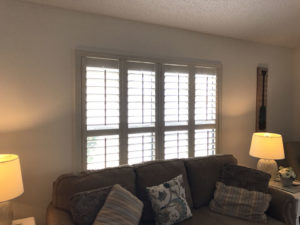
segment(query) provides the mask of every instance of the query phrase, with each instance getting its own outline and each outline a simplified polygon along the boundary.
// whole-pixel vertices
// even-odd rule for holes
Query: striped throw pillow
[[[136,197],[131,193],[122,187],[118,184],[114,185],[105,202],[104,205],[98,213],[93,225],[138,225],[141,217],[143,207],[143,203]]]
[[[250,191],[246,189],[232,186],[228,186],[220,182],[216,182],[216,189],[214,195],[214,199],[210,202],[209,206],[212,211],[225,215],[233,216],[252,221],[256,222],[267,223],[267,218],[264,212],[268,209],[270,200],[272,195],[261,192],[254,191]]]

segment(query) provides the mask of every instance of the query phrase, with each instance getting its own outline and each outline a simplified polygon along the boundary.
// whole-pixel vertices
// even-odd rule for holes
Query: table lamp
[[[13,217],[13,213],[10,201],[11,200],[19,196],[24,192],[19,158],[17,155],[9,154],[0,154],[0,225],[11,225]]]
[[[283,144],[282,137],[280,134],[260,132],[253,134],[252,139],[249,155],[258,158],[260,158],[257,164],[257,169],[270,174],[271,175],[271,179],[275,179],[278,171],[278,167],[276,161],[274,160],[284,159],[285,157]]]

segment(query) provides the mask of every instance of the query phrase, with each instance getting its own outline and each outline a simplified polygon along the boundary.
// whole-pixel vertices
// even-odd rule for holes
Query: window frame
[[[98,52],[82,50],[76,50],[76,67],[75,90],[75,102],[74,125],[74,131],[72,148],[73,158],[73,171],[87,170],[87,132],[85,120],[86,119],[84,102],[85,92],[85,73],[86,57],[106,58],[110,58],[119,60],[120,90],[120,125],[117,133],[110,134],[119,134],[120,146],[123,146],[119,154],[119,165],[127,164],[128,146],[128,137],[123,136],[132,133],[150,132],[151,128],[155,134],[155,152],[155,156],[156,160],[160,159],[164,159],[164,131],[188,130],[188,157],[194,157],[194,138],[196,129],[205,129],[216,128],[216,147],[215,154],[220,153],[221,131],[221,118],[222,66],[221,62],[203,60],[199,59],[166,57],[146,57],[129,54],[126,54],[114,51],[109,52],[105,51]],[[164,123],[164,73],[163,64],[187,65],[189,73],[189,102],[195,102],[195,76],[196,72],[195,67],[216,67],[216,121],[215,125],[204,124],[196,125],[194,120],[195,104],[190,104],[188,113],[189,119],[187,125],[167,126]],[[127,87],[127,71],[125,61],[131,61],[150,62],[155,64],[156,80],[156,106],[158,105],[162,107],[155,107],[156,116],[155,127],[127,128],[127,115],[128,111],[127,104]],[[88,131],[97,135],[101,133],[101,131]],[[131,130],[136,132],[129,132]]]

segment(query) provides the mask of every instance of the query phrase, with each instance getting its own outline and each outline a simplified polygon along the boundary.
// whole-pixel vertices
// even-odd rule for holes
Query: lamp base
[[[261,171],[265,172],[271,175],[271,178],[272,180],[276,178],[278,170],[278,168],[277,164],[275,160],[263,159],[259,159],[258,163],[257,164],[257,169]]]
[[[10,201],[5,201],[7,202],[1,202],[0,205],[0,225],[11,225],[12,223],[13,218],[13,214],[12,205]]]

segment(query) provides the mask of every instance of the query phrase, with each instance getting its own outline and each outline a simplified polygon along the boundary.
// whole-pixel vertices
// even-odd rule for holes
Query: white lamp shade
[[[7,154],[0,154],[0,202],[2,202],[10,200],[15,198],[21,195],[24,191],[21,172],[20,163],[19,157],[17,155]]]
[[[282,137],[280,134],[270,133],[254,133],[252,137],[252,140],[249,154],[254,157],[256,157],[262,159],[270,159],[275,160],[284,159],[285,157],[283,143]]]

